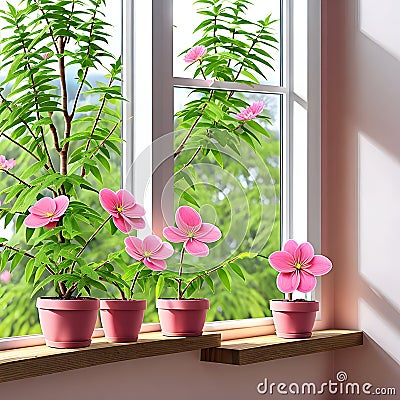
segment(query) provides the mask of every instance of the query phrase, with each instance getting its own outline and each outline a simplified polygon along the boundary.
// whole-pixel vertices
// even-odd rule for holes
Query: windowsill
[[[362,345],[363,341],[363,333],[359,331],[333,330],[315,331],[312,337],[307,339],[281,339],[273,335],[262,336],[221,342],[221,333],[206,333],[202,336],[196,337],[181,337],[171,338],[163,337],[160,332],[140,333],[138,342],[132,343],[108,343],[104,338],[94,338],[90,347],[79,349],[56,349],[45,346],[37,346],[0,351],[0,383],[56,373],[110,363],[197,350],[201,350],[201,361],[239,365],[243,365],[276,359],[308,354]]]
[[[244,365],[272,360],[327,351],[362,345],[363,343],[363,332],[359,331],[339,330],[314,331],[312,337],[305,339],[283,339],[279,338],[275,335],[262,336],[235,340],[223,341],[220,347],[203,349],[201,356],[202,361],[235,365]]]
[[[0,351],[0,383],[56,373],[110,363],[149,357],[178,353],[220,346],[222,336],[218,333],[206,333],[202,336],[196,337],[163,337],[160,332],[140,333],[138,342],[132,343],[108,343],[105,338],[94,338],[90,347],[75,349],[56,349],[45,346],[38,346]]]

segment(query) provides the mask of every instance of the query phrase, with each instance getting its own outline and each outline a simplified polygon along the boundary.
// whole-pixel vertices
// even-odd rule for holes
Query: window
[[[203,261],[213,262],[228,256],[241,245],[251,248],[255,236],[244,231],[240,211],[246,216],[250,207],[254,212],[261,203],[264,207],[263,219],[251,222],[260,239],[256,246],[263,242],[265,255],[280,247],[280,243],[290,237],[311,241],[317,250],[320,244],[320,184],[319,180],[320,158],[320,97],[319,2],[313,0],[253,1],[254,6],[249,6],[249,20],[253,15],[261,17],[272,13],[272,18],[280,19],[273,28],[279,41],[276,51],[272,50],[274,71],[266,69],[267,79],[260,77],[260,83],[251,87],[228,81],[214,82],[211,86],[199,76],[193,80],[193,68],[187,68],[179,54],[193,45],[201,36],[191,33],[205,15],[197,15],[195,9],[205,5],[181,0],[124,3],[131,14],[136,29],[133,36],[126,31],[124,58],[134,60],[134,69],[125,77],[126,93],[132,93],[134,119],[125,125],[126,153],[129,157],[124,170],[124,184],[133,189],[153,211],[152,220],[154,230],[159,233],[163,225],[173,223],[173,210],[179,205],[191,203],[191,197],[197,200],[206,219],[217,224],[230,223],[229,237],[224,243],[213,248],[213,253]],[[261,143],[265,153],[259,164],[251,147],[241,143],[242,156],[234,158],[226,149],[217,148],[223,153],[224,170],[212,155],[204,157],[200,154],[191,165],[198,176],[176,176],[199,148],[195,144],[186,147],[181,161],[170,157],[190,127],[182,127],[176,114],[190,101],[196,100],[213,91],[217,96],[232,91],[249,103],[263,99],[272,124],[263,126],[271,133],[271,139]],[[212,297],[214,305],[209,314],[209,320],[239,319],[269,316],[268,299],[281,296],[275,289],[274,275],[262,260],[254,260],[243,264],[247,273],[248,282],[233,281],[233,295],[226,293],[220,283]],[[259,196],[255,207],[251,202],[251,196]],[[206,287],[201,294],[211,296]],[[134,82],[128,82],[132,72]]]
[[[138,202],[153,212],[147,214],[147,222],[158,235],[166,221],[172,225],[174,210],[179,204],[191,204],[193,198],[198,202],[205,220],[224,226],[229,233],[220,244],[213,246],[210,257],[192,262],[218,262],[234,251],[254,250],[267,254],[279,248],[281,242],[290,237],[311,241],[317,251],[320,244],[320,72],[319,0],[253,0],[254,6],[249,6],[249,19],[268,16],[279,21],[270,27],[278,41],[275,49],[270,48],[274,70],[266,68],[265,77],[259,76],[259,84],[250,87],[239,82],[219,81],[207,82],[203,79],[193,79],[194,66],[186,70],[180,54],[199,38],[190,34],[199,21],[195,11],[200,5],[187,0],[121,0],[121,4],[110,0],[105,11],[110,24],[111,52],[119,54],[122,42],[123,66],[123,95],[128,101],[114,107],[122,113],[123,123],[121,132],[123,156],[121,176],[108,176],[110,187],[116,187],[121,178],[122,185],[133,192]],[[232,148],[213,140],[207,155],[203,153],[204,148],[191,160],[199,147],[193,139],[175,159],[171,156],[186,134],[179,112],[191,101],[211,93],[222,98],[233,91],[239,101],[265,103],[264,115],[269,117],[271,123],[261,119],[261,126],[269,132],[270,138],[262,139],[257,153],[250,145],[240,140],[240,155]],[[274,271],[261,259],[243,260],[247,283],[233,276],[231,295],[215,280],[216,294],[212,295],[206,285],[199,294],[213,299],[208,321],[255,319],[245,322],[249,326],[264,322],[269,315],[268,299],[282,296],[275,288]],[[35,305],[24,279],[24,264],[13,269],[11,283],[0,282],[0,337],[40,333]],[[154,305],[154,290],[146,293],[150,301],[144,322],[158,321]],[[0,227],[7,225],[2,234],[11,236],[16,219],[9,221],[0,220]],[[0,137],[0,155],[10,144]],[[70,91],[74,90],[73,77],[69,77]],[[91,75],[88,80],[101,80],[101,76]],[[1,179],[0,190],[8,183]],[[107,251],[104,247],[98,246],[98,252]],[[151,233],[139,231],[141,236]]]

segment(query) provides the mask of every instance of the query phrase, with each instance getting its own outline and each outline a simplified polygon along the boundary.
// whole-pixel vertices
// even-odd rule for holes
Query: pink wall
[[[400,293],[399,289],[400,273],[400,262],[394,254],[398,248],[400,217],[400,132],[399,123],[400,101],[400,3],[396,0],[324,0],[323,7],[326,33],[325,109],[325,127],[323,140],[324,154],[324,251],[332,257],[335,265],[334,282],[335,301],[334,314],[335,327],[355,328],[364,330],[367,336],[366,343],[363,347],[335,352],[334,363],[335,371],[346,371],[351,381],[362,382],[368,381],[376,386],[397,387],[397,396],[400,396]]]
[[[212,364],[199,362],[198,352],[124,362],[2,384],[0,390],[0,399],[25,400],[110,399],[154,399],[160,397],[166,400],[196,399],[283,399],[291,396],[258,395],[256,385],[265,378],[275,382],[321,382],[334,378],[337,371],[345,371],[352,382],[370,382],[375,386],[395,387],[400,380],[399,360],[400,342],[400,300],[398,288],[400,265],[397,255],[400,220],[400,123],[400,23],[397,19],[400,14],[400,2],[393,0],[323,0],[323,251],[333,259],[336,270],[323,281],[325,297],[330,298],[331,306],[328,314],[333,315],[335,327],[363,329],[367,333],[366,344],[361,347],[240,367]],[[316,396],[320,399],[347,398],[327,396]],[[312,396],[295,396],[300,399],[308,399]]]

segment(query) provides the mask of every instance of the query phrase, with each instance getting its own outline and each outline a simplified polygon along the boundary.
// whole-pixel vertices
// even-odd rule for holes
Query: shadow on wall
[[[368,381],[381,386],[396,386],[400,380],[400,292],[398,284],[400,280],[400,259],[396,256],[400,243],[400,130],[399,126],[400,104],[400,2],[396,0],[328,0],[326,4],[327,20],[327,136],[325,144],[328,158],[327,187],[328,254],[332,255],[336,266],[335,277],[335,323],[336,327],[359,328],[367,334],[365,345],[358,349],[335,351],[335,370],[346,370],[353,381]],[[397,389],[397,397],[400,392],[400,385]]]

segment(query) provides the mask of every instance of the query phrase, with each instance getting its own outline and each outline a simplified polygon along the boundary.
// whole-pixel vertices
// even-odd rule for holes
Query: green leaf
[[[222,268],[221,268],[217,270],[217,273],[219,278],[227,290],[230,291],[231,289],[231,278],[229,274]]]
[[[164,282],[165,284],[164,278],[161,274],[158,278],[156,286],[156,296],[157,300],[159,298],[164,287]]]
[[[234,263],[230,263],[229,266],[232,270],[234,272],[244,281],[246,280],[246,279],[243,272],[241,267],[238,265]]]
[[[30,259],[27,263],[25,269],[25,280],[27,283],[29,282],[31,277],[34,270],[35,265],[35,261],[34,259]]]
[[[181,193],[181,197],[187,201],[187,202],[192,204],[196,206],[196,207],[200,207],[198,203],[190,194],[186,191]]]
[[[215,159],[221,168],[223,169],[224,167],[223,161],[221,153],[217,150],[215,149],[211,149],[212,154],[213,154]]]
[[[214,283],[212,279],[208,276],[210,275],[205,275],[203,276],[204,280],[209,287],[212,293],[215,293],[214,287]]]

